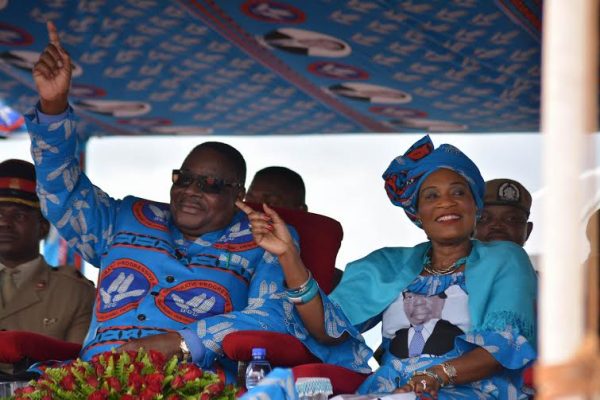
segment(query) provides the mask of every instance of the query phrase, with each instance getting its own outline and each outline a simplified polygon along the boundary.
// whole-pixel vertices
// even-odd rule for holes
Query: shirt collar
[[[18,289],[21,286],[32,277],[35,271],[35,268],[38,264],[42,256],[38,255],[37,257],[31,260],[21,264],[11,269],[13,273],[13,279]],[[8,268],[2,263],[0,263],[0,272]]]

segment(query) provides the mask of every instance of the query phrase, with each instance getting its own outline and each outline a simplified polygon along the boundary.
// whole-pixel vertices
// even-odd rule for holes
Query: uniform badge
[[[507,182],[499,186],[497,195],[499,200],[509,202],[513,202],[517,203],[520,199],[520,192],[517,186],[510,182]]]

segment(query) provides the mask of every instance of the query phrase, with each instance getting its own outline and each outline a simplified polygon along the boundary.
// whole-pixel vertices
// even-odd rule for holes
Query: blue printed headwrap
[[[427,176],[439,169],[444,168],[452,170],[465,178],[469,185],[478,211],[482,209],[485,184],[478,168],[468,157],[457,148],[448,144],[442,144],[436,150],[428,134],[412,145],[405,154],[394,159],[382,176],[385,182],[385,191],[393,204],[402,208],[413,223],[420,227],[416,217],[419,189]]]

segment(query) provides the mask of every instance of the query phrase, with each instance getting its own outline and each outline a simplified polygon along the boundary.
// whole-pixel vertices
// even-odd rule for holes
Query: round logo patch
[[[297,24],[305,21],[305,14],[299,9],[287,4],[265,0],[248,0],[241,7],[243,13],[248,16],[255,19],[266,22],[289,24]]]
[[[172,288],[166,290],[162,290],[156,300],[158,308],[167,316],[176,321],[187,324],[210,316],[223,314],[232,311],[232,305],[228,290],[223,286],[212,281],[198,280],[193,280],[184,282]]]
[[[117,123],[124,125],[129,125],[142,127],[146,127],[165,126],[171,125],[172,121],[169,119],[157,117],[137,117],[139,118],[121,119],[117,120]]]
[[[394,106],[373,106],[369,108],[370,112],[395,118],[422,118],[427,116],[426,112],[419,110]]]
[[[369,75],[366,71],[350,65],[337,62],[327,61],[319,62],[312,63],[307,67],[308,71],[316,75],[329,78],[344,80],[361,80],[368,79]]]
[[[167,226],[169,214],[169,206],[165,204],[155,203],[151,203],[144,200],[139,200],[133,206],[133,212],[136,219],[143,225],[149,228],[156,229],[162,231],[168,232],[168,228]]]
[[[91,98],[102,97],[106,96],[106,91],[102,88],[91,85],[77,84],[73,84],[70,91],[71,95],[75,97],[84,98]]]
[[[0,23],[0,44],[4,45],[15,46],[25,46],[29,45],[33,43],[33,36],[27,32],[20,28],[4,23]]]
[[[109,320],[125,313],[132,309],[136,308],[141,300],[158,281],[155,275],[144,265],[132,259],[118,259],[112,263],[100,274],[96,305],[96,316],[99,321],[104,321]]]

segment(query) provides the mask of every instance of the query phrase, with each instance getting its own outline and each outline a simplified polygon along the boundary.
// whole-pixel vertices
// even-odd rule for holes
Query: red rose
[[[107,382],[110,388],[117,392],[119,392],[121,389],[121,384],[118,378],[113,376],[114,377],[109,377],[107,378]]]
[[[104,374],[105,369],[104,366],[99,363],[95,363],[94,366],[95,372],[97,377],[98,376],[103,376]]]
[[[21,388],[16,389],[15,394],[18,395],[31,393],[35,391],[35,389],[33,386],[29,386],[28,384],[28,386]]]
[[[187,364],[185,369],[184,370],[183,377],[186,382],[189,381],[193,380],[202,376],[202,370],[196,366],[192,364]]]
[[[173,389],[177,389],[183,386],[184,385],[184,381],[182,377],[179,375],[178,375],[174,377],[174,378],[171,382],[171,386]]]
[[[156,393],[161,393],[162,391],[162,387],[164,380],[164,375],[161,373],[154,373],[147,375],[145,378],[145,382],[148,389]]]
[[[137,362],[133,362],[134,367],[134,371],[141,373],[141,372],[145,367],[145,366],[142,362],[136,361]]]
[[[182,400],[182,397],[176,394],[172,394],[168,396],[166,400]]]
[[[220,393],[224,388],[224,383],[220,381],[219,382],[213,383],[205,387],[204,392],[206,392],[212,395]]]
[[[120,396],[120,400],[136,400],[137,398],[138,397],[129,394],[125,394]]]
[[[88,400],[103,400],[108,399],[109,394],[107,390],[106,389],[102,389],[94,392],[88,396]]]
[[[200,396],[200,400],[211,400],[211,395],[205,392],[202,392]]]
[[[154,350],[150,350],[149,353],[152,364],[158,369],[162,369],[166,361],[165,355],[162,353]]]
[[[88,384],[94,388],[98,388],[99,384],[99,383],[98,379],[94,376],[89,376],[85,378],[87,384]]]
[[[66,390],[70,391],[74,389],[75,385],[75,379],[71,374],[64,376],[60,382],[60,386]]]
[[[138,398],[141,400],[152,400],[161,392],[157,392],[159,393],[153,391],[148,388],[146,388],[139,394]]]
[[[143,383],[143,379],[141,375],[137,372],[133,372],[129,375],[128,380],[128,386],[134,390],[135,392],[139,392],[140,389]]]
[[[100,358],[101,354],[97,354],[93,356],[90,360],[90,362],[95,364],[100,362]],[[104,354],[103,352],[102,354]]]

